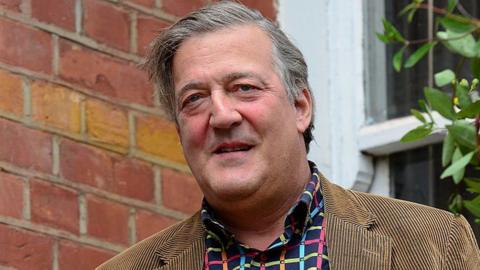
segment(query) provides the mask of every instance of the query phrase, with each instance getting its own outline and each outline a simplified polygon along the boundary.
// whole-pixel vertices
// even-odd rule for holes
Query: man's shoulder
[[[96,270],[142,270],[155,269],[161,266],[165,263],[165,259],[175,255],[188,248],[195,241],[199,239],[203,239],[203,231],[198,213],[189,218],[173,225],[143,240],[127,249],[99,266]]]
[[[478,245],[472,230],[470,226],[464,217],[447,211],[407,201],[360,192],[352,191],[352,193],[364,207],[374,215],[376,219],[376,224],[372,229],[378,232],[390,235],[396,243],[408,245],[405,241],[414,240],[417,245],[424,243],[430,246],[435,244],[444,247],[445,254],[454,249],[460,249],[468,247],[474,247],[470,250],[465,250],[465,254],[469,254],[478,260],[479,256]]]
[[[377,226],[388,228],[392,226],[396,228],[403,225],[410,225],[411,222],[416,222],[414,228],[421,225],[428,227],[431,225],[442,225],[446,227],[455,220],[455,215],[447,211],[420,204],[388,197],[346,189],[325,180],[324,181],[324,192],[327,207],[326,211],[347,221],[365,225],[370,224],[377,224]]]
[[[359,202],[365,208],[376,216],[380,220],[394,218],[400,220],[398,221],[409,219],[421,219],[426,222],[430,221],[435,222],[441,221],[449,223],[456,217],[453,213],[440,209],[425,205],[403,200],[366,193],[355,191],[351,191],[351,193]]]

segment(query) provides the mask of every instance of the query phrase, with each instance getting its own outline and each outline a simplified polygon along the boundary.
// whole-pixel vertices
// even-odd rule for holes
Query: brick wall
[[[146,80],[146,76],[138,67],[153,36],[179,16],[205,4],[206,0],[0,0],[0,269],[90,269],[136,242],[190,215],[200,206],[201,194],[185,163],[173,124],[166,121],[154,92],[154,87]],[[259,9],[267,16],[275,18],[275,0],[244,0],[246,4]]]

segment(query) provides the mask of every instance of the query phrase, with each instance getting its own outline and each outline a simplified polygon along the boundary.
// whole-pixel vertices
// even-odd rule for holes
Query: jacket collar
[[[204,240],[205,236],[205,229],[200,219],[200,212],[197,213],[184,222],[182,227],[168,235],[164,235],[164,244],[156,248],[155,254],[164,264],[157,270],[198,269],[203,269],[204,254],[205,246]]]
[[[377,233],[372,230],[376,223],[376,216],[361,205],[352,191],[346,190],[329,182],[326,178],[320,175],[321,190],[324,198],[325,206],[327,246],[330,266],[331,270],[358,269],[385,270],[390,268],[392,241],[390,237]],[[200,218],[200,213],[197,213],[188,220],[176,231],[164,236],[165,240],[163,245],[157,248],[155,252],[159,259],[166,264],[157,270],[198,269],[203,269],[205,245],[204,241],[205,230]]]
[[[330,268],[335,270],[358,269],[385,270],[390,268],[392,244],[392,240],[390,237],[374,232],[373,229],[376,225],[377,217],[363,206],[356,197],[354,192],[342,188],[329,182],[328,180],[321,176],[321,188],[325,203],[326,227],[326,233],[328,253]]]

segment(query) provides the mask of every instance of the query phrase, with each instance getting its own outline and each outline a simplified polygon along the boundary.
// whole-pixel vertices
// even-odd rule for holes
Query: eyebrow
[[[226,75],[222,78],[222,83],[227,83],[238,79],[245,78],[253,78],[258,80],[264,85],[266,84],[262,78],[256,74],[249,72],[234,72]],[[203,82],[194,80],[181,87],[178,93],[178,97],[182,96],[185,92],[192,89],[196,89],[205,88],[205,83]]]
[[[265,84],[264,80],[261,77],[254,73],[248,72],[235,72],[233,73],[228,74],[223,78],[223,82],[230,82],[238,79],[245,78],[253,78],[258,80],[263,84]]]

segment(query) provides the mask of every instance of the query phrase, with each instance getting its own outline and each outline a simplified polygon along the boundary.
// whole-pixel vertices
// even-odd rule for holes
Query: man
[[[164,31],[156,41],[146,64],[151,76],[159,85],[162,103],[176,124],[186,159],[205,197],[201,211],[190,218],[141,242],[102,265],[99,269],[360,269],[479,269],[480,259],[478,247],[471,230],[463,217],[457,217],[447,212],[411,203],[345,190],[328,182],[307,159],[308,145],[312,139],[313,101],[307,78],[307,68],[301,53],[277,27],[256,12],[234,2],[220,2],[191,13]]]

